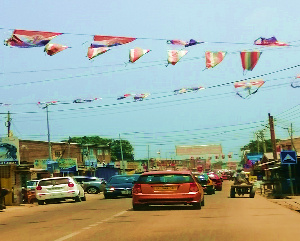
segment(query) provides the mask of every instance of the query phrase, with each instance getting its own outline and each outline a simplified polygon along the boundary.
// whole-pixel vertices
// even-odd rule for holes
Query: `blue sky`
[[[37,106],[37,102],[54,100],[70,103],[77,98],[103,98],[90,104],[62,104],[49,107],[51,141],[59,141],[72,136],[97,135],[108,138],[116,138],[121,137],[130,141],[134,146],[136,158],[148,158],[148,145],[151,157],[157,157],[160,150],[162,158],[175,157],[175,145],[197,145],[222,144],[224,154],[232,152],[238,155],[240,148],[254,138],[256,131],[263,129],[268,122],[268,112],[276,118],[276,138],[289,138],[287,129],[293,122],[294,136],[299,136],[300,126],[299,89],[290,86],[296,75],[300,73],[300,68],[289,68],[300,64],[298,59],[300,38],[298,10],[300,3],[296,1],[243,1],[216,0],[212,1],[120,1],[71,1],[60,0],[47,4],[36,1],[1,1],[0,28],[0,39],[4,40],[10,37],[13,29],[49,31],[66,33],[50,41],[71,46],[67,50],[50,57],[45,54],[42,48],[21,49],[0,45],[0,102],[12,105],[8,106],[0,106],[1,113],[12,112],[12,132],[21,139],[47,140],[46,112]],[[88,45],[93,41],[93,35],[108,35],[138,38],[129,44],[118,46],[91,61],[86,57]],[[179,48],[167,44],[166,40],[175,39],[188,40],[192,38],[206,43],[187,48],[188,54],[175,65],[166,67],[167,59],[167,50]],[[267,82],[256,93],[246,100],[237,96],[233,84],[222,85],[258,76]],[[239,51],[243,50],[262,50],[262,55],[253,71],[243,73]],[[204,51],[226,51],[227,55],[222,63],[212,69],[205,70]],[[253,45],[253,41],[260,37],[268,38],[273,36],[292,45],[288,47],[261,48]],[[129,48],[139,47],[152,50],[135,63],[124,65],[128,60]],[[118,102],[117,97],[126,93],[151,93],[144,101],[134,102],[131,98]],[[206,90],[174,96],[173,91],[181,87],[204,86]],[[5,122],[6,115],[2,114],[0,118],[0,135],[4,136],[6,132]],[[270,136],[266,128],[266,139]]]

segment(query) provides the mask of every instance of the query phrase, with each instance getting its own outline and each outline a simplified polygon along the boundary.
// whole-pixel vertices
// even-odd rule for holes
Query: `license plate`
[[[158,187],[154,187],[152,188],[156,191],[176,191],[177,190],[177,186],[156,186]]]
[[[130,191],[128,190],[122,190],[121,193],[124,194],[130,194]]]

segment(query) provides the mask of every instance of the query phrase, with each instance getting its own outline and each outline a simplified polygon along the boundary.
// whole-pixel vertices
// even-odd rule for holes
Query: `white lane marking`
[[[55,240],[56,241],[63,241],[72,237],[80,233],[80,231],[76,232],[75,232],[60,238]]]
[[[96,226],[101,223],[106,222],[113,219],[113,218],[121,215],[127,212],[126,210],[121,212],[120,212],[116,214],[111,217],[98,222],[96,224],[92,224],[87,227],[83,228],[82,229],[86,230],[91,228],[92,227]],[[65,236],[61,238],[54,240],[57,241],[63,241],[72,237],[80,233],[82,231],[77,231],[79,232],[75,232]]]
[[[113,215],[113,217],[116,217],[121,215],[127,212],[128,211],[123,211],[117,214]]]
[[[89,227],[93,227],[99,225],[97,224],[93,224],[89,225]]]

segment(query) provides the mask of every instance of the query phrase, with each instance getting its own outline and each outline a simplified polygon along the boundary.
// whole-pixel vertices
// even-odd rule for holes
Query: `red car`
[[[223,182],[221,178],[219,177],[220,176],[214,173],[208,173],[208,175],[213,182],[214,182],[215,186],[215,190],[217,191],[221,191],[222,189],[222,182]]]
[[[201,209],[201,206],[204,206],[204,192],[202,187],[197,181],[190,171],[156,171],[152,172],[147,172],[142,174],[134,185],[132,192],[132,204],[134,210],[139,210],[147,206],[152,205],[161,205],[182,204],[186,204],[193,205],[195,209]]]

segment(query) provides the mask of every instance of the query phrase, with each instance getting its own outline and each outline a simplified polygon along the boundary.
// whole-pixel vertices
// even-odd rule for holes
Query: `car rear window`
[[[140,176],[137,182],[137,183],[144,184],[168,183],[180,184],[183,183],[189,183],[194,182],[194,180],[191,175],[179,174],[156,174],[152,175],[144,175]]]
[[[69,183],[69,179],[67,178],[62,178],[60,179],[55,179],[43,180],[39,182],[39,186],[45,186],[54,185],[67,184]]]
[[[109,183],[117,184],[126,183],[131,183],[137,180],[136,179],[134,176],[114,176],[110,179]]]

